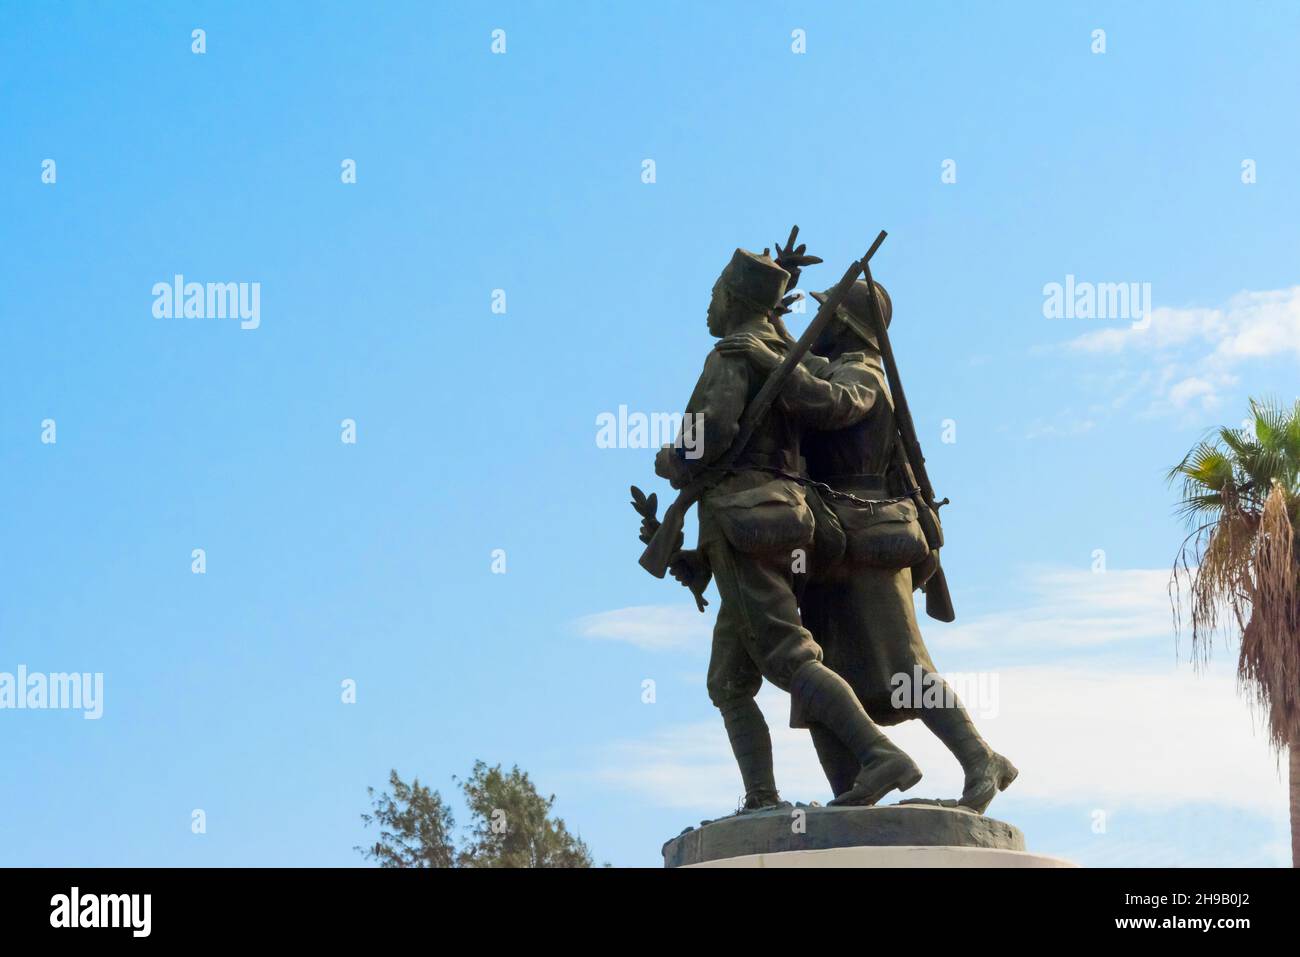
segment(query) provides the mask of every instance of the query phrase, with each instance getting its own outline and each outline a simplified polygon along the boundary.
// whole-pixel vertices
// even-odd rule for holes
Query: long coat
[[[894,569],[871,567],[846,557],[853,553],[852,542],[842,555],[814,545],[808,579],[800,597],[801,619],[823,651],[824,663],[848,682],[875,723],[888,726],[916,716],[912,698],[895,695],[901,675],[911,684],[919,667],[923,673],[935,671],[916,619],[910,568]],[[815,378],[830,386],[851,384],[866,388],[871,398],[861,416],[845,428],[805,431],[802,446],[809,478],[865,499],[889,498],[904,492],[894,471],[895,417],[879,356],[873,352],[848,353],[830,362],[813,356],[804,364],[807,371],[784,395],[785,402],[797,411],[804,395],[817,396]],[[827,497],[825,503],[851,539],[861,506]],[[805,726],[801,716],[792,710],[792,726]],[[897,697],[905,706],[895,707]]]

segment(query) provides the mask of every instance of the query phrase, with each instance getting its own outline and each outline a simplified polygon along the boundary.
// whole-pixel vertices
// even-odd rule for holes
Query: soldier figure
[[[813,516],[798,476],[802,427],[837,430],[858,421],[877,400],[871,383],[839,382],[804,375],[798,418],[778,402],[758,425],[745,448],[700,500],[698,549],[679,552],[669,570],[699,596],[712,575],[722,599],[714,631],[707,683],[710,697],[721,713],[745,786],[744,811],[781,804],[773,774],[770,732],[755,699],[764,677],[790,694],[795,712],[824,732],[846,769],[834,779],[837,804],[872,805],[893,789],[907,790],[921,778],[919,768],[875,726],[849,684],[822,662],[822,651],[800,619],[793,583],[792,553],[809,545],[814,531]],[[659,451],[655,471],[679,490],[725,454],[736,436],[743,411],[764,382],[768,357],[780,358],[790,343],[780,333],[779,313],[791,273],[769,257],[738,249],[714,286],[707,314],[708,330],[715,336],[745,343],[741,350],[711,351],[687,407],[686,428],[700,427],[703,434]],[[683,445],[703,454],[687,459]]]
[[[915,483],[899,458],[895,414],[882,365],[880,345],[871,324],[868,283],[859,279],[819,341],[783,388],[781,406],[809,426],[802,443],[809,479],[831,487],[814,505],[818,531],[810,559],[810,574],[801,596],[802,621],[824,651],[824,663],[845,679],[875,724],[888,726],[918,716],[958,759],[966,777],[959,803],[982,814],[998,791],[1006,788],[1019,772],[984,742],[961,703],[936,672],[919,630],[911,595],[937,567],[937,554],[921,525],[917,501],[908,495]],[[858,757],[838,732],[801,707],[792,700],[792,725],[809,727],[820,760],[835,794],[850,786],[858,774]],[[745,357],[761,378],[780,364],[781,350],[768,338],[739,327],[717,350],[722,357]],[[842,386],[854,398],[855,418],[845,413],[834,423],[823,413],[829,396]],[[926,692],[914,687],[899,707],[890,694],[919,675]],[[887,328],[893,307],[883,287],[876,283],[881,313]]]

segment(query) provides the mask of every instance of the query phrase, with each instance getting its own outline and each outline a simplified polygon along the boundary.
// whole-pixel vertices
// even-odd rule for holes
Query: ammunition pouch
[[[741,553],[760,555],[787,554],[797,548],[809,545],[814,534],[814,518],[801,490],[789,481],[777,479],[752,488],[709,497],[708,504],[710,514],[729,543]]]
[[[917,506],[910,498],[893,502],[865,505],[836,501],[831,506],[843,530],[846,541],[845,557],[847,561],[872,567],[900,570],[921,563],[931,551],[923,526],[918,520]]]
[[[924,588],[939,568],[938,552],[932,549],[923,560],[911,568],[912,586],[914,590]]]
[[[835,514],[816,489],[810,487],[805,490],[806,499],[814,518],[815,525],[812,545],[814,560],[818,566],[823,568],[841,560],[845,553],[847,544],[845,531]]]

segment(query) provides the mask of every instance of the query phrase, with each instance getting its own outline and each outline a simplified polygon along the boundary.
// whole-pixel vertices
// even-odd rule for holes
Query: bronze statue
[[[762,345],[762,350],[711,350],[687,407],[684,427],[703,432],[658,453],[655,471],[681,492],[660,523],[655,500],[633,489],[633,504],[642,515],[643,566],[661,578],[667,571],[693,591],[702,609],[704,588],[712,577],[721,597],[708,674],[708,690],[723,719],[746,788],[742,810],[756,810],[781,804],[773,774],[770,732],[754,698],[764,677],[788,693],[800,718],[826,730],[856,764],[852,779],[836,790],[835,804],[871,805],[895,789],[906,791],[922,777],[919,768],[878,729],[847,682],[822,662],[822,650],[800,620],[794,580],[797,557],[812,544],[815,524],[800,471],[800,435],[807,426],[834,431],[859,421],[875,399],[866,385],[813,378],[799,368],[811,345],[833,321],[836,311],[885,235],[881,234],[864,259],[854,263],[824,301],[805,335],[793,343],[780,320],[792,274],[813,259],[794,247],[797,229],[777,258],[737,249],[714,286],[706,318],[709,330],[717,338]],[[698,500],[700,533],[697,549],[683,550],[682,523],[685,509]],[[798,412],[776,400],[793,375],[801,385]],[[779,359],[770,375],[758,369],[769,353]],[[682,453],[687,445],[701,454],[691,460]]]
[[[848,682],[872,719],[883,726],[918,717],[959,760],[965,775],[963,793],[956,803],[982,813],[996,794],[1015,780],[1017,768],[985,743],[959,700],[935,670],[920,633],[912,601],[913,588],[925,587],[929,614],[952,621],[952,610],[938,557],[942,534],[933,496],[887,336],[893,306],[882,285],[871,283],[869,267],[866,280],[859,280],[782,393],[783,404],[810,427],[801,440],[817,525],[807,581],[799,597],[802,620],[824,651],[824,663]],[[848,788],[857,773],[856,758],[833,732],[800,712],[797,700],[792,703],[792,726],[807,726],[834,794]],[[839,385],[865,390],[862,414],[853,421],[828,428],[815,419],[827,388]],[[718,345],[724,355],[744,356],[759,373],[769,375],[782,357],[760,337],[740,333]],[[894,695],[900,682],[925,684],[908,695]]]

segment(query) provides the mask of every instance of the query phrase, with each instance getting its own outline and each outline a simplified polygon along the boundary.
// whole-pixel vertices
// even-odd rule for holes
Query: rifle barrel
[[[874,291],[874,281],[868,264],[863,271],[870,290],[869,303],[880,344],[882,356],[893,402],[896,421],[907,457],[918,485],[928,505],[934,508],[935,496],[928,474],[913,420],[903,387],[889,336]]]

